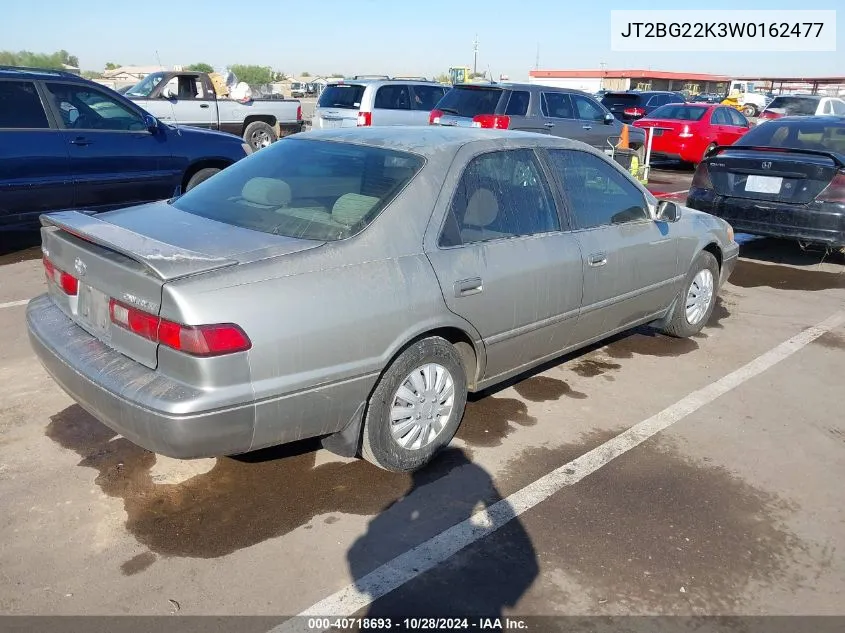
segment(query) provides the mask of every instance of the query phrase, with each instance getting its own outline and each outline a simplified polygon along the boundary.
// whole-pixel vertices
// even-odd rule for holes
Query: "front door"
[[[608,143],[608,138],[613,132],[613,127],[604,122],[607,112],[597,102],[586,96],[577,94],[571,96],[575,114],[582,129],[583,136],[579,139],[601,151],[608,151],[613,148]]]
[[[179,184],[180,174],[174,167],[166,134],[162,132],[154,134],[147,130],[143,112],[129,107],[101,90],[82,84],[54,82],[46,82],[45,87],[69,153],[74,177],[76,198],[75,205],[81,208],[102,211],[122,206],[169,198]]]
[[[642,191],[631,179],[610,161],[590,153],[576,150],[549,150],[550,163],[563,191],[575,225],[575,232],[583,257],[584,284],[582,308],[572,342],[581,343],[599,339],[612,332],[619,331],[658,314],[671,304],[683,276],[679,271],[677,244],[674,224],[653,221]]]
[[[564,230],[543,171],[532,149],[515,149],[485,153],[470,159],[454,191],[436,247],[428,249],[428,255],[439,281],[447,307],[472,324],[482,336],[487,356],[486,379],[501,375],[555,354],[568,346],[581,302],[582,282],[581,256],[577,241],[570,232]]]

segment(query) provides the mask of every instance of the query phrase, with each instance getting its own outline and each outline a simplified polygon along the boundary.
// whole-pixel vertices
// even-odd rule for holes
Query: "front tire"
[[[666,334],[674,337],[683,338],[692,336],[701,331],[711,317],[715,304],[720,272],[718,263],[713,254],[707,251],[702,251],[695,259],[686,277],[682,292],[675,304],[669,322],[662,330]]]
[[[412,344],[398,356],[381,377],[368,402],[364,423],[361,453],[366,460],[383,469],[395,472],[406,472],[416,470],[428,463],[439,450],[450,442],[458,428],[466,406],[467,384],[463,364],[455,347],[441,337],[429,337]]]
[[[756,117],[759,113],[758,109],[755,105],[751,104],[746,104],[742,109],[742,114],[748,118]]]
[[[218,168],[205,168],[199,170],[191,176],[186,185],[185,190],[186,192],[190,190],[194,187],[215,175],[222,170]]]
[[[243,138],[252,148],[254,152],[279,140],[274,127],[263,121],[252,121],[244,130]]]

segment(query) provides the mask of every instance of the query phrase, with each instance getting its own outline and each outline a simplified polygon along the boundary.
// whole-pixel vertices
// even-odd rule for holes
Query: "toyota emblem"
[[[79,277],[83,277],[86,273],[87,267],[85,263],[81,259],[77,257],[74,262],[74,269]]]

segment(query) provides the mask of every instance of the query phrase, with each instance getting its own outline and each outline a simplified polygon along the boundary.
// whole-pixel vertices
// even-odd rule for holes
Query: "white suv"
[[[312,129],[347,127],[404,125],[428,125],[430,112],[450,88],[435,82],[412,80],[382,80],[347,80],[329,83],[321,93],[312,122]]]

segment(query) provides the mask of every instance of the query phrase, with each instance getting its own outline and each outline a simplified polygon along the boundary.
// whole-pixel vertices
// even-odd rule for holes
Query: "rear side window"
[[[39,96],[33,82],[11,81],[0,81],[0,128],[13,129],[42,129],[49,128],[49,123]]]
[[[569,95],[565,93],[555,92],[544,92],[542,95],[542,102],[541,107],[543,115],[549,117],[558,118],[575,119],[572,103]]]
[[[525,91],[512,91],[510,96],[505,114],[511,116],[527,116],[530,98],[529,92]]]
[[[176,209],[228,224],[267,233],[295,238],[328,241],[347,238],[365,229],[423,167],[424,159],[414,154],[361,145],[287,138],[231,166],[213,178],[200,184],[172,202]]]
[[[726,111],[731,121],[732,125],[741,127],[745,127],[749,124],[746,118],[738,111],[733,109],[729,109]]]
[[[785,115],[811,115],[815,114],[819,103],[817,99],[786,96],[778,96],[769,105],[766,109],[778,111]]]
[[[632,182],[606,161],[599,157],[589,153],[575,150],[549,150],[551,163],[560,180],[567,198],[578,229],[587,229],[601,226],[646,220],[649,216],[643,194]]]
[[[780,123],[776,119],[753,128],[742,137],[741,144],[746,145],[800,149],[810,149],[826,151],[845,152],[845,124],[830,122],[800,121]]]
[[[374,109],[406,110],[410,109],[410,91],[407,85],[396,84],[394,85],[386,85],[379,87],[376,93],[374,104]]]
[[[318,107],[332,108],[359,109],[365,88],[363,85],[345,84],[333,84],[327,86],[321,94],[318,103]]]
[[[412,102],[412,109],[417,110],[430,111],[434,109],[437,104],[443,97],[446,93],[446,88],[442,86],[426,85],[413,85],[411,88],[414,98]]]
[[[697,121],[702,119],[708,108],[704,107],[692,106],[666,105],[654,110],[649,117],[657,119],[676,120]]]
[[[467,166],[454,195],[443,231],[439,241],[440,246],[447,247],[512,237],[544,233],[560,230],[559,218],[548,187],[533,151],[525,149],[490,152],[473,158]]]
[[[503,92],[501,88],[494,88],[457,87],[450,89],[436,107],[445,113],[459,116],[472,118],[480,114],[495,114],[497,106]]]
[[[711,123],[715,125],[731,125],[731,122],[728,116],[728,111],[724,108],[717,108],[713,113],[711,119]]]
[[[837,100],[833,100],[832,105],[833,113],[839,115],[845,115],[845,102]]]

